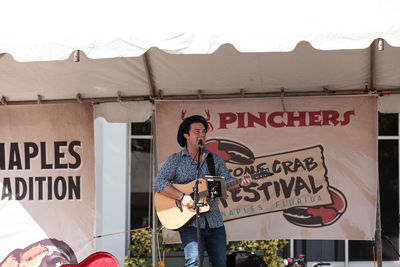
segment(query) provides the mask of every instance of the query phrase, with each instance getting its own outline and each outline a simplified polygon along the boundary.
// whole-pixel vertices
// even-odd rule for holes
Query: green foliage
[[[142,266],[146,264],[146,255],[150,250],[151,252],[152,244],[152,232],[146,229],[141,229],[136,231],[132,232],[131,237],[131,245],[128,246],[128,250],[130,251],[130,257],[125,257],[125,266],[131,266],[133,267],[138,266]]]
[[[130,256],[125,258],[125,266],[130,267],[142,266],[146,265],[147,257],[146,259],[147,253],[152,253],[152,234],[151,230],[145,229],[139,229],[141,230],[134,231],[131,235],[131,244],[127,247],[130,252]],[[170,251],[183,251],[183,247],[182,244],[163,244],[161,232],[158,236],[158,239],[161,251],[169,252]]]
[[[273,267],[281,266],[283,259],[277,255],[277,252],[287,245],[287,240],[260,240],[258,241],[232,241],[227,243],[227,249],[232,252],[237,251],[241,248],[248,251],[264,250],[264,260],[268,266]],[[131,233],[131,245],[127,248],[130,252],[130,256],[125,258],[125,267],[131,267],[142,266],[146,265],[146,255],[152,251],[152,235],[151,230],[141,229]],[[163,244],[161,233],[158,236],[161,251],[183,251],[183,248],[181,244]]]

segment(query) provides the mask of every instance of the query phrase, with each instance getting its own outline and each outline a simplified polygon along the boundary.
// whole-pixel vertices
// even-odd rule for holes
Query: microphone
[[[199,147],[203,147],[204,145],[205,140],[204,139],[203,137],[198,137],[198,145]]]

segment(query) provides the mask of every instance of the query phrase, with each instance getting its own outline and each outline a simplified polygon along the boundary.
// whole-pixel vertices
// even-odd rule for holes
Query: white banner
[[[61,104],[59,105],[9,106],[0,108],[0,171],[0,215],[1,219],[0,224],[0,266],[59,266],[63,264],[79,262],[94,252],[95,194],[94,159],[93,114],[93,107],[89,104]]]
[[[157,143],[159,166],[165,162],[169,155],[181,149],[176,142],[177,129],[183,118],[196,114],[203,115],[207,120],[209,128],[206,146],[208,150],[222,156],[233,177],[241,177],[244,173],[254,174],[266,168],[275,175],[254,182],[247,188],[228,193],[228,200],[220,200],[220,210],[225,222],[229,240],[266,239],[346,239],[369,240],[374,238],[375,230],[376,202],[378,174],[377,159],[377,97],[313,97],[309,98],[286,98],[282,100],[278,98],[193,101],[160,101],[156,103]],[[169,233],[165,235],[167,240],[174,241],[173,235]]]

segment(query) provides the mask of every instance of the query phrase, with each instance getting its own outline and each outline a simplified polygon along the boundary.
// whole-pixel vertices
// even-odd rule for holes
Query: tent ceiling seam
[[[151,101],[158,100],[161,98],[154,98],[149,95],[139,96],[126,96],[110,97],[96,98],[92,97],[86,98],[56,99],[44,99],[40,95],[40,102],[38,94],[38,99],[32,100],[9,101],[3,95],[0,101],[3,106],[10,105],[21,105],[44,104],[80,103],[88,103],[97,104],[114,102],[118,102]],[[362,90],[361,89],[353,90],[329,90],[326,88],[321,91],[304,91],[292,92],[284,91],[284,97],[330,96],[373,95],[381,96],[395,94],[400,94],[400,88],[373,90],[366,89]],[[254,93],[246,92],[245,96],[241,93],[221,94],[201,94],[201,99],[217,99],[240,98],[269,97],[282,97],[282,91],[277,92],[264,92]],[[194,94],[192,95],[163,95],[161,99],[170,100],[192,100],[199,99],[199,94]]]

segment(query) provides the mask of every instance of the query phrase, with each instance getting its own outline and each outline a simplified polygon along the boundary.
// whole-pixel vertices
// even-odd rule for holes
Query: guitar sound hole
[[[179,209],[182,213],[183,211],[182,206],[180,201],[179,200],[175,200],[176,205]]]

